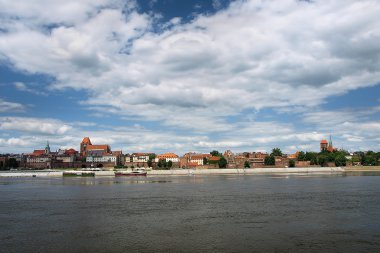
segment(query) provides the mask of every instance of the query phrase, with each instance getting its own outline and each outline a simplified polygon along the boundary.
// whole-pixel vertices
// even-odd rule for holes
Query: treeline
[[[380,152],[366,151],[368,152],[355,152],[353,157],[352,160],[353,163],[359,163],[365,166],[380,166]]]
[[[298,154],[297,161],[310,161],[310,165],[329,166],[327,165],[333,163],[337,166],[346,166],[350,161],[353,165],[374,166],[380,166],[380,152],[366,151],[368,152],[354,152],[352,156],[350,154],[350,153],[344,150],[337,150],[333,152],[325,151],[319,152],[304,152],[302,151]],[[275,148],[268,157],[265,158],[265,165],[275,165],[275,156],[283,156],[282,152],[279,148]],[[294,160],[289,160],[289,166],[293,167],[295,162]],[[351,159],[347,159],[347,157],[353,157]]]
[[[8,170],[12,168],[18,168],[20,165],[18,161],[14,158],[10,158],[6,160],[4,164],[0,164],[0,170]]]
[[[334,163],[336,167],[337,166],[346,166],[348,161],[347,156],[351,155],[346,151],[342,150],[338,150],[340,151],[329,152],[327,151],[323,151],[319,153],[315,152],[305,152],[301,151],[298,156],[297,159],[299,161],[310,161],[310,164],[313,165],[328,166],[329,163]]]

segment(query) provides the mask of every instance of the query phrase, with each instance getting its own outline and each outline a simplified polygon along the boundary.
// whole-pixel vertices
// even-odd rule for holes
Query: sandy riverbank
[[[372,172],[379,171],[380,173],[380,166],[355,166],[351,167],[345,167],[345,171],[348,172],[362,172],[371,171],[369,172],[374,171]]]
[[[148,176],[158,176],[163,175],[167,176],[174,175],[212,175],[235,174],[237,175],[242,174],[271,174],[286,173],[284,174],[293,173],[316,173],[321,174],[342,173],[346,171],[344,168],[338,167],[311,167],[309,168],[266,168],[244,169],[201,169],[197,170],[191,169],[158,170],[147,171]],[[0,172],[0,177],[62,177],[63,171],[8,171],[6,172]],[[114,171],[95,171],[95,176],[114,176]]]

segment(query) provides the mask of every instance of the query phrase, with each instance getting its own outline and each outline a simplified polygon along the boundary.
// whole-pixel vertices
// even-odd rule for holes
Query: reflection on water
[[[206,176],[202,175],[170,177],[156,176],[130,178],[103,177],[95,178],[0,178],[0,232],[1,252],[380,252],[380,177],[354,173],[337,175],[298,174],[258,176],[240,175]]]
[[[380,176],[380,171],[352,171],[348,172],[345,172],[344,175],[347,176]]]

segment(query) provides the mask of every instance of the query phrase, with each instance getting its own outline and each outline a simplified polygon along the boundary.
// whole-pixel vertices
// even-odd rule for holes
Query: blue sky
[[[289,154],[298,150],[315,151],[319,150],[319,141],[332,135],[335,146],[349,150],[380,150],[380,28],[380,3],[372,0],[355,1],[351,0],[313,1],[286,0],[282,1],[173,0],[141,1],[119,0],[64,0],[12,1],[0,0],[0,153],[26,153],[44,146],[48,140],[53,148],[79,148],[79,143],[84,136],[89,136],[94,143],[110,144],[113,150],[123,149],[124,153],[141,151],[161,153],[169,151],[181,154],[189,151],[208,152],[215,149],[222,151],[229,149],[235,152],[250,151],[268,151],[277,146]]]

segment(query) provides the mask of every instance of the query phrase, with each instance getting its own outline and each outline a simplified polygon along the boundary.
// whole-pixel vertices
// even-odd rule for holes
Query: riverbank
[[[162,175],[166,176],[175,175],[213,175],[234,174],[238,175],[251,174],[278,174],[301,173],[316,173],[321,174],[342,173],[346,171],[344,168],[338,167],[310,167],[308,168],[266,168],[244,169],[196,169],[198,170],[190,169],[160,170],[147,171],[148,176],[158,176]],[[45,171],[14,171],[0,172],[0,177],[62,177],[64,171]],[[95,176],[114,176],[114,171],[94,171]],[[75,172],[81,172],[80,170]]]
[[[380,166],[355,166],[351,167],[345,167],[345,171],[348,172],[370,172],[374,171],[372,172],[379,171],[380,173]]]

